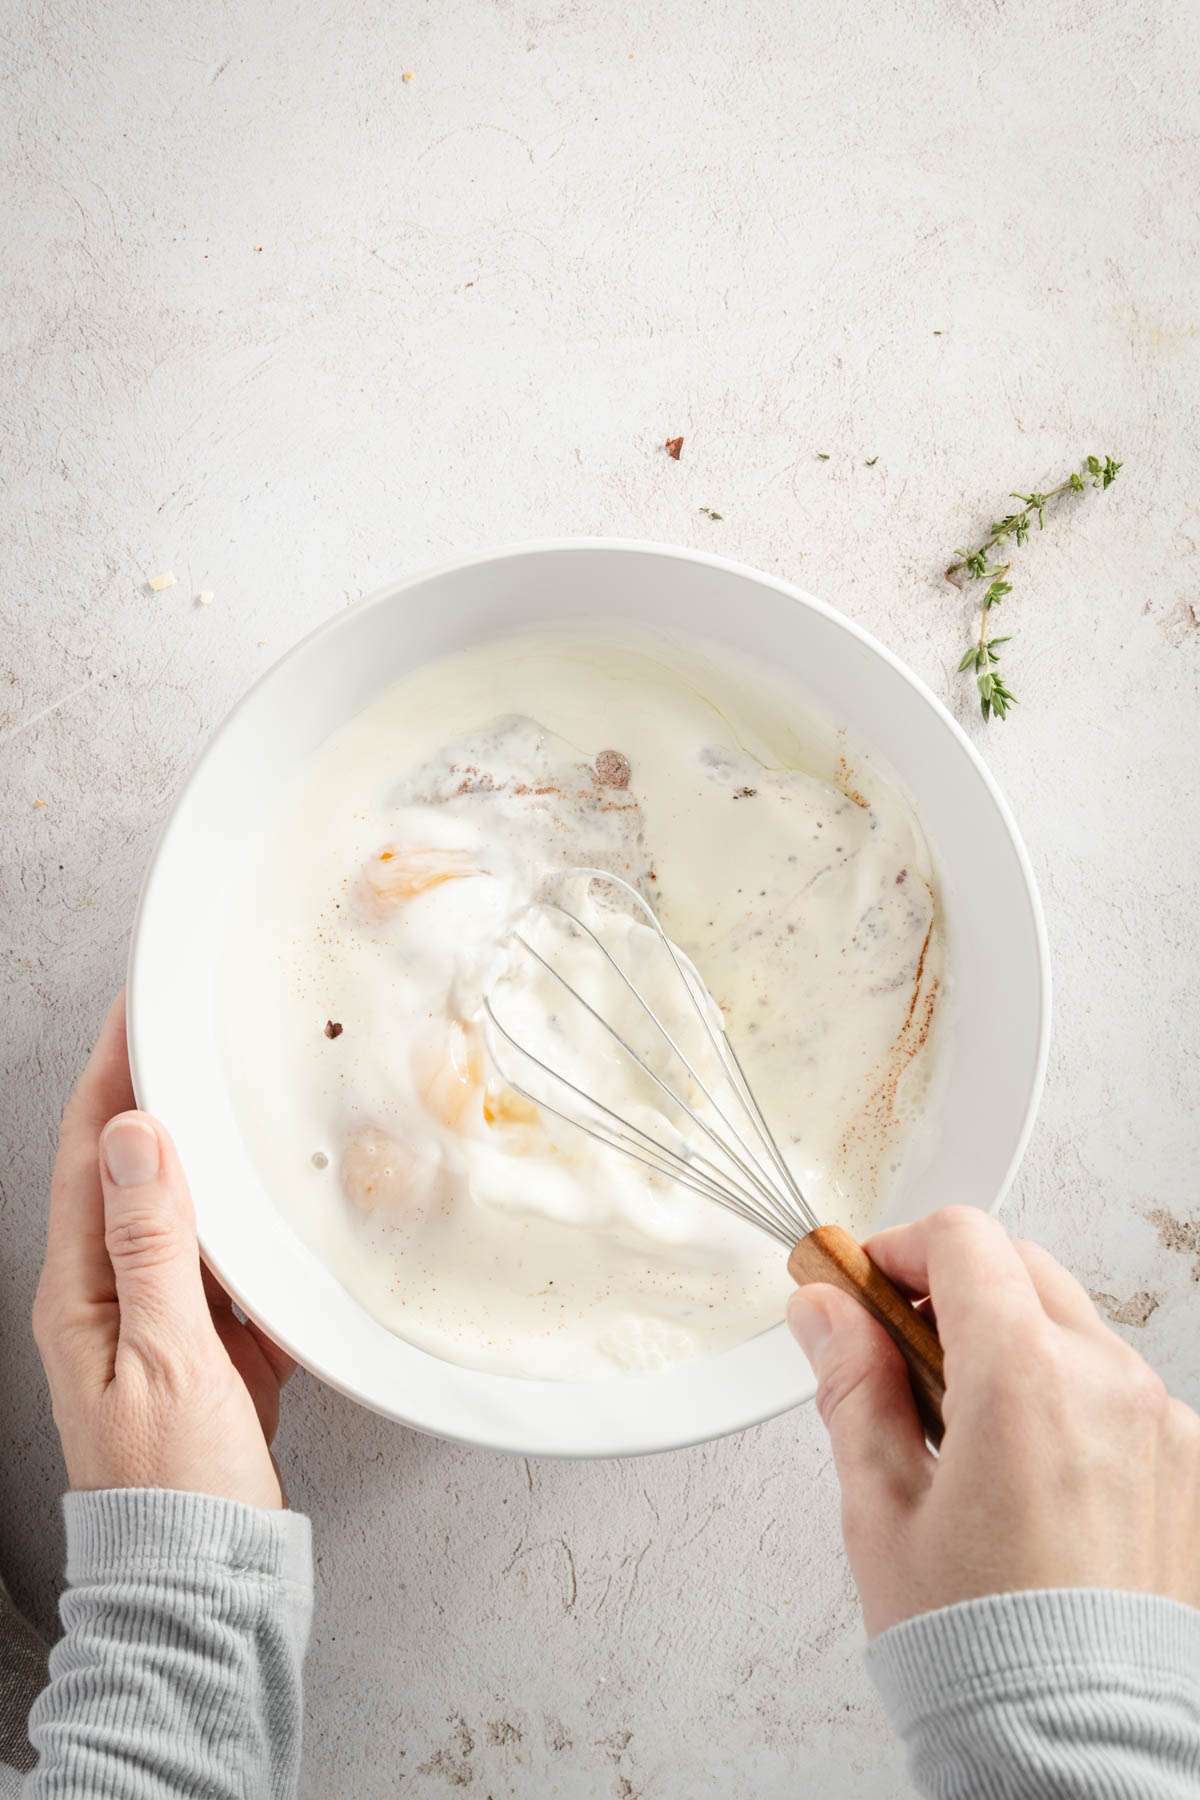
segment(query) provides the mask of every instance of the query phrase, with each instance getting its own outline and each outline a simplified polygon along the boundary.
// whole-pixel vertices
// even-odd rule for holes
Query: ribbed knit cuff
[[[887,1630],[867,1649],[867,1666],[896,1729],[904,1736],[945,1715],[956,1702],[1060,1682],[1083,1673],[1094,1679],[1147,1681],[1200,1692],[1200,1610],[1159,1596],[1103,1589],[1052,1589],[995,1595],[969,1601],[915,1617]]]
[[[307,1517],[289,1511],[261,1509],[211,1495],[160,1489],[121,1488],[67,1493],[63,1501],[67,1543],[67,1580],[73,1584],[142,1574],[167,1564],[177,1575],[218,1565],[238,1574],[255,1574],[308,1587],[312,1581],[311,1528]]]

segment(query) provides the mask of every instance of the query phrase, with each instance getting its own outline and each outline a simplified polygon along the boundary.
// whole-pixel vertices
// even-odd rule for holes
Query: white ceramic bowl
[[[300,1362],[351,1397],[406,1424],[461,1441],[526,1454],[593,1456],[662,1451],[742,1429],[812,1396],[813,1378],[782,1324],[724,1354],[657,1373],[581,1384],[523,1380],[452,1366],[392,1335],[356,1302],[294,1232],[262,1183],[240,1132],[219,1048],[216,968],[225,932],[283,781],[316,746],[389,683],[422,662],[495,636],[555,621],[628,620],[723,641],[793,673],[819,704],[889,763],[910,789],[934,852],[945,900],[951,973],[950,1052],[928,1164],[895,1200],[888,1218],[912,1217],[952,1200],[995,1209],[1010,1183],[1030,1132],[1044,1074],[1049,1028],[1049,968],[1044,926],[1033,874],[1008,808],[984,764],[944,707],[890,652],[845,618],[786,584],[713,556],[632,541],[566,540],[473,555],[405,579],[331,620],[295,648],[251,690],[209,743],[172,813],[146,879],[135,930],[130,971],[130,1048],[138,1100],[173,1130],[193,1187],[205,1256],[239,1304]]]

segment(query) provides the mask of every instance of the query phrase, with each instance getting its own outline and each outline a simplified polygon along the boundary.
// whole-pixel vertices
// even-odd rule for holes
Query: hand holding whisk
[[[931,1443],[941,1442],[944,1386],[941,1345],[931,1327],[845,1230],[820,1223],[795,1179],[746,1078],[720,1012],[691,961],[665,934],[652,908],[627,882],[600,869],[574,869],[557,878],[512,933],[510,966],[485,998],[490,1051],[505,1082],[544,1110],[651,1170],[691,1189],[772,1236],[788,1250],[788,1269],[796,1283],[829,1282],[854,1296],[877,1318],[904,1356],[918,1408]]]

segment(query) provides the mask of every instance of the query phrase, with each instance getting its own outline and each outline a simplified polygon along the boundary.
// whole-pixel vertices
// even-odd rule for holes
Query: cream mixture
[[[907,797],[768,669],[696,640],[547,629],[481,646],[415,670],[329,739],[299,772],[259,869],[253,920],[230,951],[226,1033],[247,1133],[271,1193],[342,1281],[389,1329],[445,1359],[519,1376],[578,1380],[652,1369],[732,1346],[779,1320],[789,1284],[779,1246],[711,1202],[595,1143],[516,1091],[512,1058],[490,1055],[481,1002],[499,972],[512,969],[508,934],[556,871],[581,864],[609,869],[634,885],[702,975],[788,1161],[818,1214],[865,1231],[897,1175],[932,1074],[944,951],[930,855]],[[563,1021],[530,989],[519,1016],[540,1053],[561,1060]],[[620,1074],[606,1071],[607,1091],[621,1101]]]

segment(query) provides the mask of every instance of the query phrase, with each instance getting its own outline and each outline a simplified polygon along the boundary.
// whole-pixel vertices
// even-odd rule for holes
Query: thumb
[[[877,1517],[905,1510],[927,1489],[934,1462],[926,1446],[903,1359],[880,1324],[852,1297],[825,1283],[800,1287],[788,1300],[788,1324],[817,1375],[817,1407],[829,1434],[843,1495],[848,1535],[851,1518],[861,1513]]]
[[[148,1114],[132,1111],[118,1115],[107,1124],[100,1138],[100,1172],[104,1206],[105,1243],[113,1271],[120,1314],[120,1342],[153,1354],[213,1331],[204,1291],[192,1203],[184,1174],[168,1133]]]

